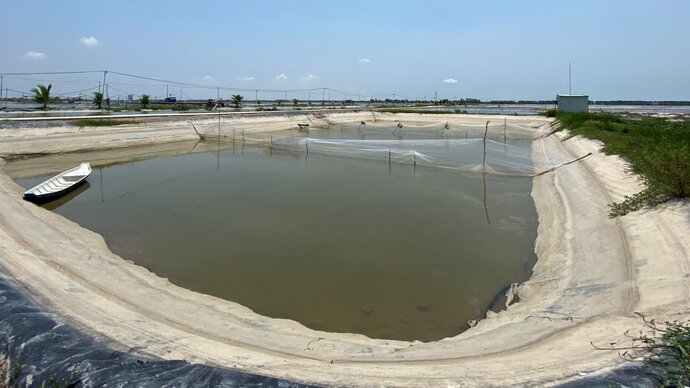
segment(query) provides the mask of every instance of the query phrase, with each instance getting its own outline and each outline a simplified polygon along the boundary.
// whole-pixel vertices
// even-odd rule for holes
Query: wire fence
[[[17,98],[32,96],[31,90],[37,83],[53,85],[54,96],[80,98],[90,98],[94,90],[103,93],[105,98],[116,100],[131,100],[138,99],[146,93],[155,99],[174,98],[181,100],[229,99],[232,94],[242,95],[245,100],[257,102],[263,101],[280,101],[288,103],[295,99],[305,101],[323,103],[330,101],[411,100],[411,98],[395,93],[369,93],[341,90],[328,87],[280,89],[264,88],[250,88],[200,82],[189,82],[108,70],[88,71],[19,72],[8,72],[0,73],[0,98]],[[75,84],[80,84],[84,87],[75,91]]]

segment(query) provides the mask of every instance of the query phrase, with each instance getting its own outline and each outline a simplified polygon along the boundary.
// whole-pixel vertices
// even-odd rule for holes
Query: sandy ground
[[[102,237],[60,216],[22,200],[22,189],[7,175],[25,175],[31,173],[11,166],[0,174],[0,267],[17,280],[36,301],[66,321],[108,342],[114,348],[165,359],[181,359],[304,382],[345,386],[401,386],[554,384],[604,373],[624,363],[616,352],[596,350],[591,343],[604,346],[612,342],[627,345],[623,332],[642,328],[638,313],[659,319],[689,319],[690,304],[690,206],[684,201],[669,202],[657,209],[637,212],[617,219],[608,219],[608,204],[640,190],[641,184],[620,158],[602,155],[598,143],[579,137],[568,138],[562,133],[547,136],[551,121],[545,118],[456,115],[376,115],[376,120],[424,125],[445,121],[483,132],[486,119],[498,124],[490,129],[500,134],[504,126],[533,136],[534,161],[538,170],[593,152],[592,156],[534,178],[533,195],[540,220],[535,248],[538,260],[531,278],[516,288],[519,301],[500,313],[491,315],[459,336],[430,343],[377,340],[354,334],[327,333],[311,330],[293,321],[265,318],[238,304],[183,289],[111,253]],[[190,124],[177,122],[90,129],[65,128],[7,129],[0,133],[0,155],[8,160],[27,155],[124,148],[136,145],[199,139]],[[289,134],[302,120],[316,126],[331,122],[374,121],[373,113],[345,113],[319,117],[236,118],[222,122],[220,135],[227,138],[234,131],[276,131]],[[195,123],[200,134],[218,133],[217,121],[207,120]],[[128,158],[124,150],[112,160]]]

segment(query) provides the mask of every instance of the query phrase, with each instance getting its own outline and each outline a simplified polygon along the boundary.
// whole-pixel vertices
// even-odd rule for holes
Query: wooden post
[[[488,126],[490,122],[491,121],[487,121],[486,123],[485,132],[483,140],[483,161],[482,165],[484,174],[486,170],[485,168],[486,152],[486,141],[488,130]]]
[[[504,118],[504,145],[507,141],[506,136],[507,118]]]

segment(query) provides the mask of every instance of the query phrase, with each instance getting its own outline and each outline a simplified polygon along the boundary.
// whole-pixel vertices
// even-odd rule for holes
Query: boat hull
[[[86,176],[85,178],[66,188],[62,190],[45,194],[38,195],[33,193],[25,193],[23,198],[28,201],[35,203],[40,204],[46,203],[61,197],[74,190],[86,182]]]

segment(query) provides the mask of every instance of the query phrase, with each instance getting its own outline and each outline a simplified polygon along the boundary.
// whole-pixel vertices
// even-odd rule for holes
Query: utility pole
[[[170,96],[169,91],[169,85],[166,85],[166,98]]]
[[[325,88],[323,88],[322,91],[322,105],[325,101]]]
[[[2,76],[0,76],[0,105],[3,105],[4,107],[3,90],[3,83],[4,77]]]
[[[99,92],[100,91],[102,92],[100,93],[105,93],[105,89],[106,79],[107,71],[104,71],[103,80],[103,89],[104,90],[100,90],[100,86],[99,88]]]
[[[258,89],[256,89],[255,92],[255,103],[258,103]]]

